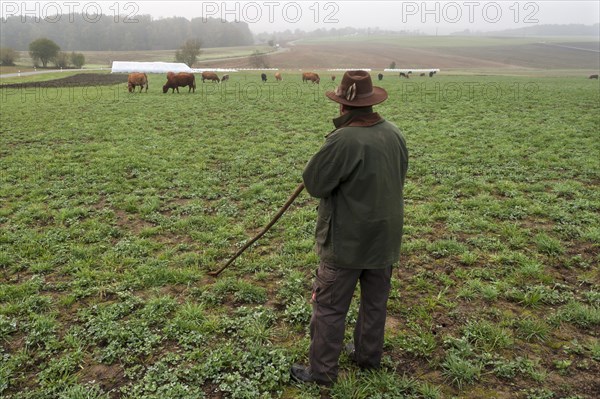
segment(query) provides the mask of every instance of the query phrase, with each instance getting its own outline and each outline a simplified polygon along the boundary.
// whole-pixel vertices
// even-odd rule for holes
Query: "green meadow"
[[[151,75],[149,93],[128,93],[125,85],[60,88],[0,89],[0,396],[13,399],[204,398],[242,398],[431,399],[454,398],[593,399],[600,393],[600,115],[599,82],[581,78],[440,76],[402,80],[390,74],[377,84],[389,90],[390,99],[375,109],[402,129],[411,153],[405,193],[405,230],[401,259],[393,274],[382,369],[364,373],[342,355],[340,379],[328,392],[289,381],[290,364],[307,361],[311,284],[319,260],[313,250],[317,201],[304,192],[273,229],[217,278],[208,276],[265,226],[301,180],[302,168],[323,142],[339,109],[323,95],[332,83],[302,84],[299,74],[284,74],[282,82],[261,83],[259,73],[232,73],[227,84],[198,83],[195,93],[162,94],[163,76]],[[359,305],[354,301],[348,316],[347,339],[351,334]]]

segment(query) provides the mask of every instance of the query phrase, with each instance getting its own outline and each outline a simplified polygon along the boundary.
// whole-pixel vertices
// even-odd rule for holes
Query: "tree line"
[[[65,68],[71,67],[80,68],[85,64],[85,56],[81,53],[77,53],[73,51],[69,54],[61,50],[60,46],[53,41],[47,38],[39,38],[29,44],[29,53],[35,68],[41,66],[45,69],[49,62],[53,62],[56,67]],[[192,67],[201,51],[201,41],[197,39],[188,39],[183,44],[175,53],[175,61],[185,63],[189,66]],[[17,53],[14,49],[5,47],[0,47],[0,66],[13,66],[18,57]]]
[[[205,19],[201,18],[188,19],[181,17],[154,19],[149,15],[137,15],[134,22],[125,22],[125,16],[116,22],[111,18],[104,17],[91,24],[90,15],[64,15],[60,17],[51,17],[37,21],[31,17],[24,20],[18,15],[0,19],[2,35],[0,37],[0,47],[11,48],[17,50],[28,50],[31,42],[42,37],[50,39],[67,51],[99,51],[140,50],[168,50],[176,48],[190,38],[200,38],[203,47],[217,47],[240,46],[254,44],[253,36],[246,22],[228,22],[212,18]]]
[[[61,50],[60,46],[51,40],[46,38],[39,38],[29,44],[29,53],[33,61],[33,66],[46,68],[51,61],[58,68],[66,68],[70,67],[81,68],[85,63],[85,58],[84,54],[72,51],[70,54]],[[19,57],[18,53],[14,49],[6,47],[0,47],[0,66],[14,66]]]

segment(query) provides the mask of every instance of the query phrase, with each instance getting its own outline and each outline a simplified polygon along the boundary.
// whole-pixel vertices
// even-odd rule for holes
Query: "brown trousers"
[[[360,304],[358,318],[354,332],[355,360],[361,367],[370,368],[379,367],[382,356],[387,303],[391,282],[391,266],[381,269],[343,269],[321,262],[313,286],[312,302],[313,310],[310,326],[311,343],[309,353],[310,367],[314,378],[323,381],[336,381],[338,372],[338,360],[343,347],[346,316],[358,281],[360,281]]]

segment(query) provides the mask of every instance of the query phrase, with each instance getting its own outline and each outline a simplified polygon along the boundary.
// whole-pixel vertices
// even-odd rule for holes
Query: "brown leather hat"
[[[346,71],[339,86],[333,91],[326,92],[326,96],[330,99],[341,104],[357,107],[366,107],[381,103],[387,99],[388,95],[384,89],[379,87],[373,86],[370,74],[362,70],[357,70],[353,71]]]

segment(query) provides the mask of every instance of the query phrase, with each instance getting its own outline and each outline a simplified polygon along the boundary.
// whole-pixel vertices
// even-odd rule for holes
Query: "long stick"
[[[238,257],[249,247],[266,233],[278,220],[294,201],[304,189],[304,184],[300,183],[284,205],[280,209],[274,217],[266,227],[252,239],[245,244],[226,264],[216,271],[209,272],[208,274],[215,277],[217,276],[231,264]]]

